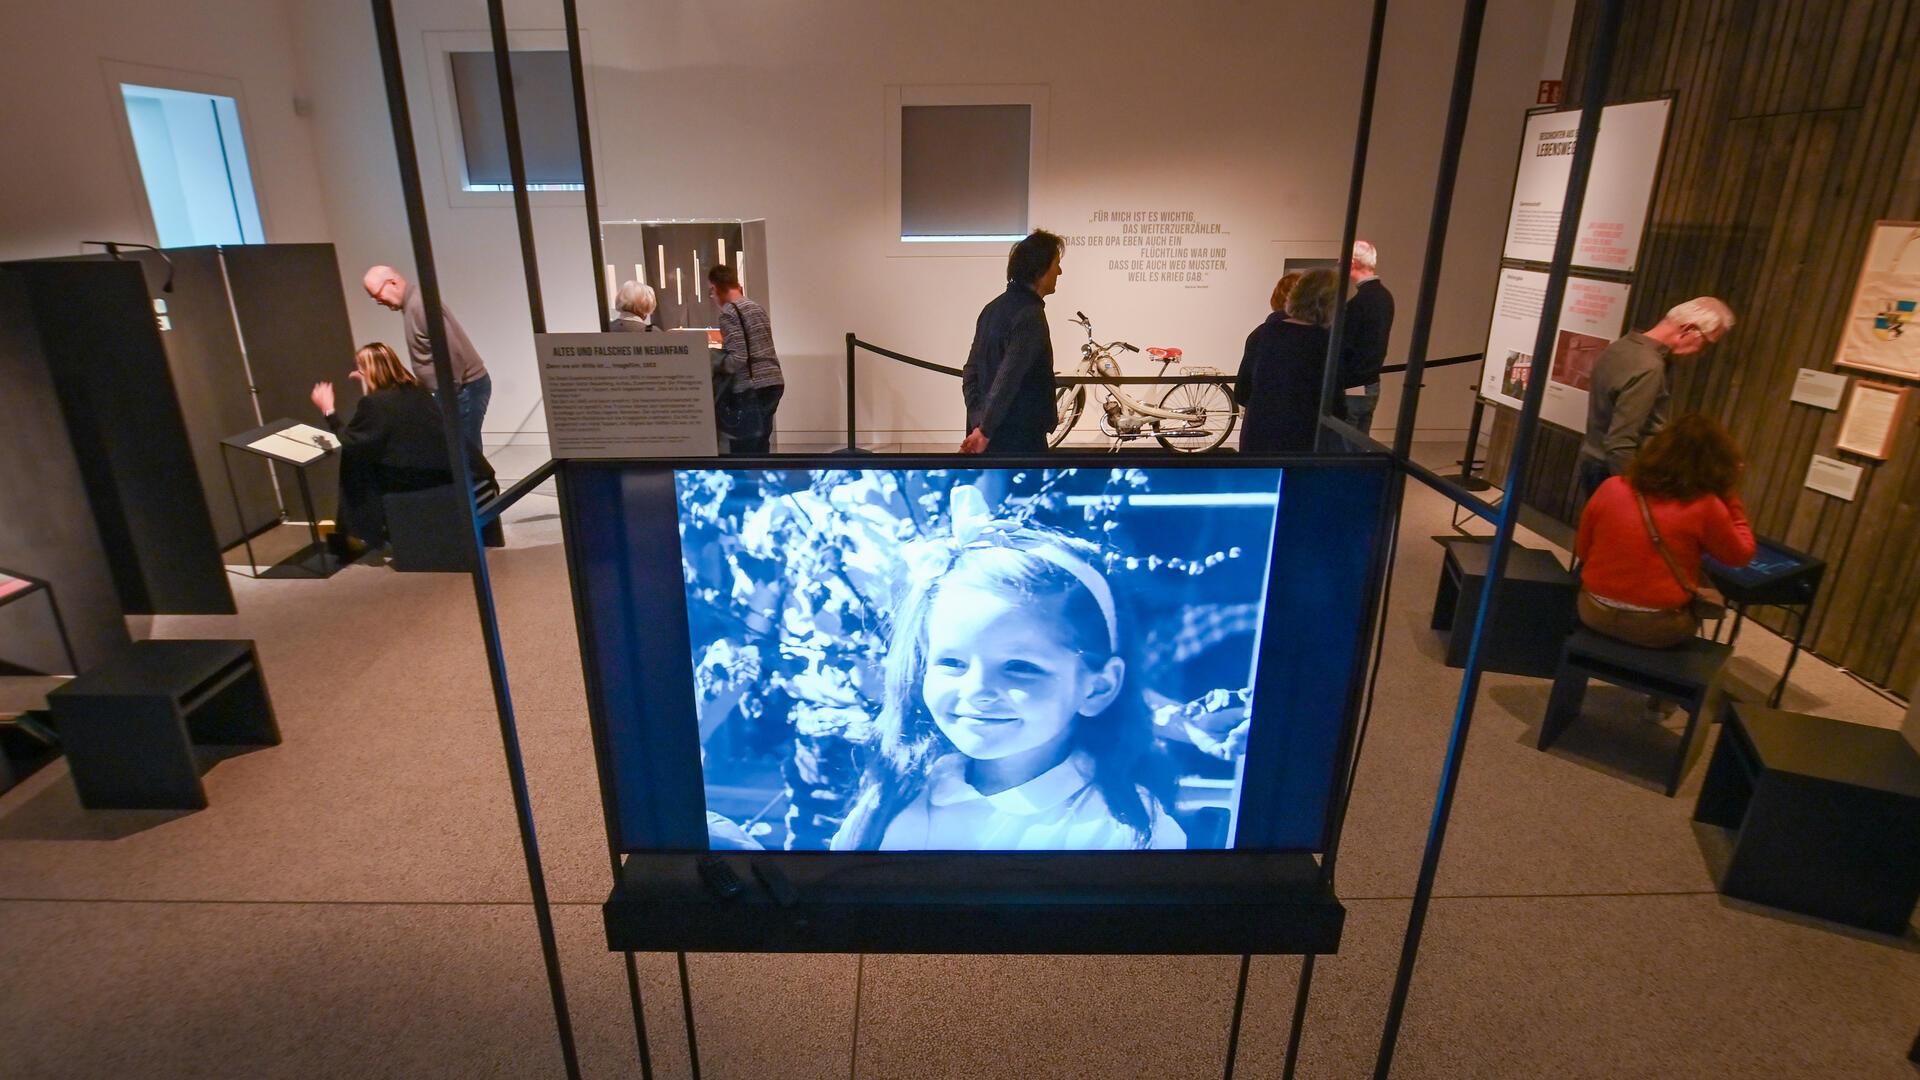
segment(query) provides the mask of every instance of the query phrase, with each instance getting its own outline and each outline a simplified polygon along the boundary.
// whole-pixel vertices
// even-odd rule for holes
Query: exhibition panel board
[[[85,259],[36,261],[8,264],[25,282],[44,353],[103,547],[112,567],[122,606],[127,613],[231,613],[235,610],[212,519],[141,266],[135,262]]]
[[[130,641],[114,577],[101,541],[79,463],[75,459],[58,396],[35,328],[36,323],[23,276],[12,269],[0,270],[0,450],[0,567],[48,580],[58,596],[60,611],[80,664],[85,667],[102,660]],[[0,668],[64,673],[66,664],[52,619],[15,607],[0,619]]]
[[[252,376],[260,416],[267,422],[287,418],[318,422],[308,396],[314,383],[326,379],[334,384],[338,414],[350,417],[361,392],[357,381],[349,378],[355,348],[336,253],[332,244],[267,244],[230,246],[220,249],[232,303],[232,311]],[[337,496],[338,461],[330,457],[307,468],[317,513],[323,518],[333,517]],[[250,423],[221,433],[224,438],[254,425]],[[297,500],[285,496],[282,501],[290,511]]]
[[[1856,386],[1864,382],[1911,390],[1920,385],[1896,363],[1877,362],[1870,370],[1843,366],[1863,284],[1887,285],[1903,223],[1920,222],[1920,183],[1914,183],[1914,162],[1920,159],[1920,50],[1910,47],[1914,24],[1908,4],[1891,0],[1851,4],[1822,0],[1794,6],[1797,31],[1718,20],[1703,7],[1678,15],[1671,5],[1636,0],[1627,4],[1621,38],[1636,45],[1617,59],[1610,83],[1614,100],[1674,95],[1673,137],[1658,180],[1647,242],[1638,260],[1628,328],[1650,327],[1672,304],[1703,294],[1728,301],[1739,322],[1718,346],[1673,365],[1674,413],[1702,410],[1726,423],[1749,458],[1742,491],[1755,531],[1827,562],[1830,568],[1807,638],[1811,651],[1900,693],[1920,682],[1920,515],[1920,436],[1911,392],[1875,457],[1840,449]],[[1543,427],[1530,470],[1508,485],[1528,502],[1570,523],[1580,511],[1573,493],[1577,433]],[[1577,7],[1565,80],[1576,87],[1599,7],[1588,0]],[[1827,403],[1795,398],[1805,370],[1846,380],[1850,391]],[[1497,409],[1492,460],[1503,463],[1515,414]],[[1900,313],[1900,296],[1872,296],[1869,314]],[[1756,618],[1777,630],[1787,627],[1783,613],[1763,610]],[[1836,471],[1850,474],[1845,487],[1825,482]]]

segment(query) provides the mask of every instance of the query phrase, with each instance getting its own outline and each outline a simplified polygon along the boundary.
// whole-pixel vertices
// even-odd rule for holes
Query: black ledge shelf
[[[746,886],[740,895],[723,900],[699,876],[694,853],[652,853],[627,855],[620,881],[602,909],[611,951],[1019,954],[1316,954],[1337,952],[1345,915],[1311,855],[1294,853],[1156,851],[1116,853],[716,853]],[[776,903],[754,866],[791,883],[790,905]]]

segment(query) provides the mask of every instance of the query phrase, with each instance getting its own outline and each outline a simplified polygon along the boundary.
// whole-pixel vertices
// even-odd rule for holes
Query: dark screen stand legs
[[[676,952],[679,981],[683,1007],[684,1020],[692,1080],[700,1080],[701,1074],[693,1005],[691,995],[690,984],[685,951]]]
[[[654,1073],[650,1055],[650,1047],[644,1014],[643,1000],[640,992],[635,954],[626,951],[623,955],[642,1080],[653,1080]]]
[[[1245,1000],[1250,968],[1251,954],[1241,954],[1237,986],[1227,1042],[1224,1069],[1224,1080],[1233,1080],[1237,1059],[1237,1053],[1244,1013]]]
[[[1312,981],[1317,954],[1309,953],[1303,957],[1296,993],[1296,999],[1284,1062],[1282,1080],[1292,1080],[1296,1073],[1299,1051],[1309,1004]]]

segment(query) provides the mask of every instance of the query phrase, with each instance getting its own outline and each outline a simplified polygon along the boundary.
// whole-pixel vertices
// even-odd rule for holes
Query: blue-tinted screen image
[[[676,471],[675,480],[710,843],[796,850],[1088,850],[1230,846],[1247,741],[1256,647],[1281,483],[1280,469],[1032,469],[1025,470]]]
[[[1374,460],[1267,463],[949,467],[933,458],[884,468],[819,457],[777,469],[617,463],[569,466],[562,496],[576,524],[571,542],[609,820],[620,850],[937,851],[1324,850],[1341,754],[1356,703],[1388,469]]]

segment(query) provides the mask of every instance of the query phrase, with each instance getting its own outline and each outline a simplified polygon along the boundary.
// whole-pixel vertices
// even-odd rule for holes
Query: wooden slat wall
[[[1756,531],[1821,556],[1831,565],[1808,640],[1815,653],[1905,695],[1920,679],[1920,408],[1908,409],[1891,460],[1881,463],[1833,450],[1841,414],[1790,403],[1789,396],[1799,367],[1833,370],[1832,360],[1873,220],[1920,220],[1920,5],[1908,0],[1628,0],[1609,99],[1630,100],[1668,92],[1676,94],[1666,157],[1629,324],[1650,327],[1671,304],[1704,293],[1728,300],[1740,320],[1731,335],[1702,358],[1675,362],[1676,411],[1703,410],[1727,423],[1750,457],[1744,492]],[[1539,441],[1535,464],[1516,487],[1528,502],[1568,522],[1574,515],[1572,456],[1578,437],[1549,427]],[[1815,452],[1866,467],[1858,497],[1850,503],[1804,489],[1804,475]],[[1581,0],[1576,13],[1564,79],[1576,93],[1599,5]],[[1495,461],[1511,438],[1514,413],[1501,408],[1495,424]]]

